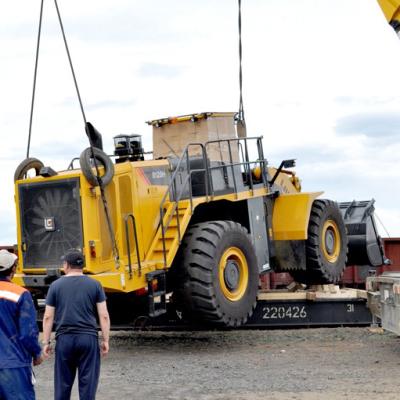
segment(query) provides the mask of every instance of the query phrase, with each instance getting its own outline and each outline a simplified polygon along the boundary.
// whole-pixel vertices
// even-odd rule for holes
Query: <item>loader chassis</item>
[[[39,294],[45,294],[49,284],[61,274],[59,258],[70,247],[82,247],[86,259],[85,272],[102,284],[108,294],[110,308],[129,318],[142,310],[143,299],[150,299],[150,314],[157,315],[165,310],[165,305],[155,302],[165,302],[166,292],[171,292],[174,305],[191,318],[222,326],[240,326],[250,318],[256,305],[259,275],[271,270],[288,270],[300,281],[311,283],[337,282],[345,268],[347,237],[338,205],[332,201],[315,199],[323,192],[302,193],[295,173],[283,170],[282,165],[292,166],[292,160],[283,163],[278,169],[268,168],[264,157],[261,138],[228,138],[186,144],[180,158],[172,157],[143,161],[143,154],[124,153],[129,137],[117,138],[118,156],[114,165],[101,149],[96,149],[96,158],[105,164],[99,168],[108,185],[97,186],[88,149],[80,157],[81,169],[74,169],[72,161],[68,170],[52,174],[38,172],[38,159],[33,166],[37,175],[31,179],[24,176],[30,165],[25,160],[16,171],[16,198],[18,237],[18,249],[22,257],[14,280]],[[204,121],[211,126],[212,115],[208,114]],[[136,136],[135,147],[143,152]]]

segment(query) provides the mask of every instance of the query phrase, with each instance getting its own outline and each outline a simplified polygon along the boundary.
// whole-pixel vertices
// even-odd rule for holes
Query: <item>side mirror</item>
[[[283,160],[281,164],[282,168],[291,168],[295,167],[296,163],[296,160],[294,159],[289,159],[287,160]]]

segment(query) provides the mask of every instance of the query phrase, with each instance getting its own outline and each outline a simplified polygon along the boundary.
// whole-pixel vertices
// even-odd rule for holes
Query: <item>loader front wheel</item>
[[[305,276],[304,283],[315,284],[337,283],[340,279],[346,266],[347,250],[347,237],[345,225],[337,203],[330,200],[315,200],[312,207],[308,229],[308,238],[306,242],[306,273],[298,276]]]
[[[199,320],[226,327],[235,327],[244,324],[252,314],[255,306],[258,287],[258,272],[255,251],[246,229],[239,224],[231,221],[212,221],[192,226],[185,235],[178,267],[181,271],[182,282],[178,284],[178,291],[184,310],[189,317],[195,322]]]

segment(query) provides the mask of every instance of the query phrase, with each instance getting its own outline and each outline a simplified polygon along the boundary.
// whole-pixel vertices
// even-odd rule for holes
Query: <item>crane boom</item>
[[[378,0],[378,2],[388,22],[393,28],[399,36],[400,28],[400,0]]]

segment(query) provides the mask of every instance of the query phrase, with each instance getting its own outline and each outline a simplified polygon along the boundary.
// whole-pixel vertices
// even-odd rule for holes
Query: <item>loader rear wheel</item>
[[[337,283],[340,279],[346,266],[347,250],[347,237],[345,225],[337,203],[330,200],[315,200],[311,211],[308,229],[308,238],[306,242],[306,271],[297,271],[293,274],[296,279],[304,283],[313,284],[318,284]]]
[[[177,267],[180,271],[181,282],[178,283],[178,297],[182,303],[184,311],[195,322],[199,319],[218,326],[233,327],[243,325],[252,314],[255,306],[258,287],[258,272],[255,251],[246,229],[239,224],[231,221],[213,221],[195,225],[190,228],[186,234],[182,246],[182,250]]]

